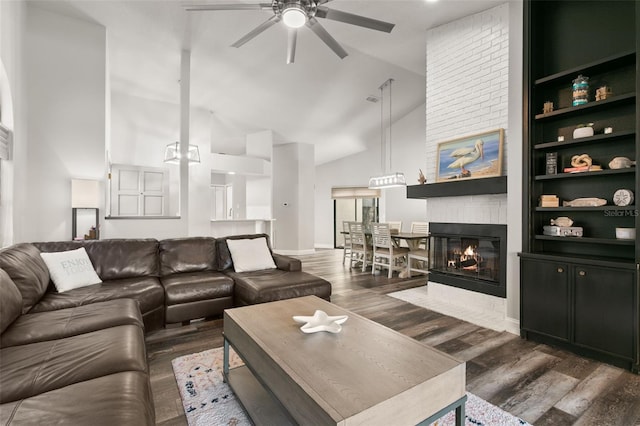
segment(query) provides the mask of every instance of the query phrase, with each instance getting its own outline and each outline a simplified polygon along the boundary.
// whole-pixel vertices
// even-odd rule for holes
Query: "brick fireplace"
[[[507,254],[506,245],[507,225],[429,222],[430,236],[430,281],[452,286],[489,295],[506,298],[506,258]]]

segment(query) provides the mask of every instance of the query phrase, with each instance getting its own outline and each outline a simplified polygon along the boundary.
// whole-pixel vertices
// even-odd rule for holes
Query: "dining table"
[[[415,250],[419,248],[422,241],[426,241],[430,234],[422,233],[399,232],[397,233],[392,233],[391,237],[398,246],[401,240],[406,241],[408,246],[410,250]]]

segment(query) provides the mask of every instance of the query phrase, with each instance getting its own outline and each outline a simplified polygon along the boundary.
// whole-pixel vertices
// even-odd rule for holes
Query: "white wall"
[[[425,105],[422,105],[392,125],[392,143],[391,172],[399,171],[404,172],[408,185],[418,185],[419,168],[426,173],[426,169],[431,165],[426,163],[425,130]],[[383,195],[381,201],[381,221],[402,221],[402,230],[409,233],[411,222],[417,221],[424,222],[426,218],[426,205],[424,200],[408,199],[405,188],[390,188],[382,191]]]
[[[247,176],[236,174],[234,175],[228,175],[227,182],[232,185],[232,196],[233,204],[232,217],[235,219],[243,219],[247,218]]]
[[[178,104],[145,99],[117,92],[111,92],[111,132],[109,157],[112,164],[123,164],[146,167],[164,168],[169,171],[170,189],[169,211],[165,215],[176,216],[179,212],[179,196],[180,182],[179,165],[163,163],[165,145],[179,140],[179,126],[180,110]],[[102,234],[106,239],[112,224],[107,222]]]
[[[523,158],[523,116],[522,112],[523,98],[523,4],[522,0],[509,2],[509,95],[509,111],[508,128],[510,129],[508,146],[509,150],[508,164],[511,171],[508,177],[508,184],[507,207],[508,213],[507,224],[508,228],[507,245],[507,290],[508,294],[507,303],[507,318],[519,326],[520,310],[520,265],[517,253],[522,251],[522,219],[523,208],[522,199],[523,177],[521,169]]]
[[[16,235],[16,240],[67,240],[71,238],[70,182],[72,178],[102,179],[104,174],[106,66],[106,31],[104,27],[88,22],[60,15],[29,5],[27,9],[25,47],[26,100],[29,106],[27,126],[28,138],[26,180],[21,175],[16,190],[26,192],[29,200],[14,218],[24,223],[20,233]]]
[[[431,165],[425,173],[429,183],[434,181],[438,143],[448,140],[500,128],[505,128],[505,139],[503,147],[503,175],[513,169],[513,175],[508,177],[510,194],[433,198],[427,200],[427,220],[436,222],[487,223],[508,225],[508,234],[521,234],[520,173],[522,134],[521,111],[522,63],[522,2],[514,2],[513,8],[507,3],[480,13],[432,29],[427,32],[427,82],[426,99],[427,163]],[[503,308],[507,319],[515,323],[518,319],[519,285],[516,253],[521,248],[517,238],[508,239],[507,300]],[[511,33],[516,35],[510,40]]]
[[[314,186],[316,177],[314,163],[314,146],[309,144],[295,143],[276,145],[273,149],[273,211],[275,222],[275,248],[279,253],[288,254],[301,254],[314,252],[314,227],[308,225],[314,223],[315,210],[314,205]]]
[[[369,178],[381,173],[380,134],[372,134],[366,151],[328,163],[316,167],[316,177],[315,200],[316,208],[315,231],[315,246],[323,248],[332,248],[334,243],[333,204],[331,197],[331,188],[338,186],[358,186],[367,187]],[[408,184],[417,184],[418,169],[425,171],[427,164],[425,157],[425,106],[424,104],[392,123],[392,172],[405,172]],[[402,188],[384,189],[380,202],[381,220],[403,220],[403,230],[409,230],[411,221],[426,221],[425,201],[421,200],[406,199],[406,191]],[[396,81],[393,85],[402,84],[402,81]]]
[[[179,85],[176,84],[176,103],[146,99],[118,92],[111,92],[111,162],[142,166],[167,168],[170,174],[171,192],[170,215],[178,215],[180,186],[179,165],[164,164],[164,150],[167,144],[174,142],[180,138],[180,106],[178,102]],[[190,108],[190,143],[198,146],[202,163],[190,165],[189,170],[189,199],[188,218],[172,219],[106,219],[101,234],[101,238],[162,238],[183,237],[189,235],[209,235],[211,201],[210,197],[211,169],[210,139],[211,113],[198,108]]]
[[[0,96],[2,107],[2,123],[13,132],[13,144],[10,161],[3,160],[1,166],[0,185],[0,247],[7,246],[17,240],[21,241],[25,239],[23,234],[26,223],[14,220],[15,212],[24,211],[27,207],[28,194],[23,189],[22,182],[26,182],[26,159],[27,139],[26,112],[27,106],[25,93],[24,72],[24,39],[26,12],[26,6],[24,2],[7,2],[1,1],[0,6],[0,65],[6,73],[0,85]]]
[[[271,192],[272,188],[272,182],[271,177],[261,177],[247,176],[246,183],[246,217],[249,219],[270,219],[272,216],[272,196]]]
[[[211,209],[212,202],[211,197],[211,170],[213,163],[210,152],[210,134],[211,112],[196,108],[191,108],[190,117],[190,143],[198,145],[201,159],[201,164],[194,164],[189,167],[189,183],[188,188],[189,192],[188,227],[186,235],[184,234],[175,236],[205,236],[210,235],[211,229],[210,219],[212,214]]]
[[[273,217],[272,208],[272,166],[271,162],[273,155],[273,141],[274,137],[273,132],[269,130],[250,134],[246,138],[246,152],[247,156],[258,158],[268,161],[267,170],[268,176],[247,176],[246,199],[246,217],[252,219],[270,219]]]

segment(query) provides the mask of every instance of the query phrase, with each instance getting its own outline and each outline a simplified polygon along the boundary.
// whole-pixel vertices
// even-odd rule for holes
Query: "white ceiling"
[[[380,106],[364,100],[369,95],[380,95],[378,87],[389,78],[393,78],[393,116],[396,120],[419,106],[425,101],[425,30],[500,4],[507,0],[440,0],[434,3],[423,0],[332,0],[327,7],[397,24],[390,34],[324,19],[318,20],[350,55],[341,60],[306,27],[299,31],[295,64],[285,64],[287,40],[282,23],[273,26],[240,48],[229,46],[271,16],[270,10],[185,12],[182,5],[198,3],[233,3],[234,0],[196,0],[192,2],[173,0],[39,0],[31,3],[65,14],[95,21],[107,28],[112,90],[161,101],[179,103],[180,50],[191,49],[191,104],[213,112],[214,151],[230,153],[243,153],[245,133],[268,129],[274,130],[278,142],[313,143],[316,147],[316,163],[320,164],[365,150],[369,141],[379,142]],[[241,3],[265,3],[269,0],[245,1]]]

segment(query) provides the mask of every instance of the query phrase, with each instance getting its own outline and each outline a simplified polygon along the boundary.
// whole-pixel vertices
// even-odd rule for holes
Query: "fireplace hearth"
[[[429,226],[430,234],[430,281],[436,282],[486,294],[506,298],[506,225],[453,223],[445,223],[431,222]]]

